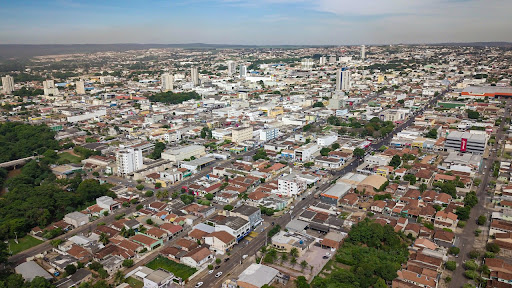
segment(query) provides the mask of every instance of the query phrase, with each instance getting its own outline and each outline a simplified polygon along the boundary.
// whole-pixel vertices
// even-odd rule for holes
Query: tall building
[[[161,88],[163,92],[172,91],[173,89],[174,79],[173,75],[172,75],[168,73],[164,73],[161,77]]]
[[[365,49],[365,45],[362,45],[361,48],[361,60],[365,60],[365,51],[366,53]]]
[[[8,75],[4,76],[6,77],[2,77],[2,81],[3,93],[5,94],[9,94],[13,92],[14,88],[14,80],[12,76]]]
[[[44,95],[47,96],[51,95],[55,96],[59,94],[58,88],[55,85],[54,80],[45,80],[44,82],[43,80]]]
[[[329,63],[332,64],[336,63],[337,59],[336,55],[331,55],[329,58]]]
[[[75,82],[76,89],[76,93],[80,95],[86,94],[85,93],[85,84],[83,80],[80,80]]]
[[[228,61],[227,63],[228,71],[228,75],[231,76],[235,74],[236,70],[236,63],[233,61]]]
[[[336,90],[339,91],[346,91],[350,90],[350,71],[346,70],[346,68],[341,68],[343,69],[338,70],[336,76]]]
[[[319,65],[325,65],[327,62],[327,57],[323,56],[321,56],[319,60]]]
[[[117,174],[121,176],[125,176],[138,170],[142,169],[143,165],[143,161],[142,150],[140,149],[129,148],[125,148],[117,151],[116,156],[117,170]]]
[[[194,86],[198,86],[199,84],[199,77],[198,68],[196,67],[192,67],[191,70],[191,81],[192,81]]]
[[[314,65],[313,59],[309,58],[304,58],[306,59],[302,59],[301,64],[302,68],[305,69],[312,69],[313,67],[313,63]]]
[[[241,64],[240,67],[240,78],[245,78],[247,75],[247,67],[243,64]]]

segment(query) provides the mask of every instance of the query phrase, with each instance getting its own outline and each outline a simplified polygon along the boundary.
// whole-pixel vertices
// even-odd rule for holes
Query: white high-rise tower
[[[365,58],[365,51],[366,53],[365,49],[365,45],[362,45],[361,48],[361,60],[363,60],[364,62]]]
[[[240,78],[245,78],[247,74],[247,67],[243,64],[241,64],[240,67]]]
[[[236,70],[236,63],[233,61],[228,61],[227,63],[228,71],[228,75],[231,76],[235,74]]]
[[[80,80],[75,82],[76,89],[76,93],[79,95],[81,95],[85,94],[85,84],[83,80]]]
[[[5,94],[9,94],[13,92],[14,88],[14,80],[12,76],[8,75],[4,76],[6,77],[2,77],[2,85],[3,91]]]
[[[342,68],[337,71],[336,78],[336,90],[339,91],[346,91],[350,90],[351,83],[350,82],[350,71],[346,70],[346,68]]]
[[[191,70],[191,79],[193,83],[194,86],[198,86],[199,84],[199,77],[198,68],[196,67],[192,67]]]
[[[163,92],[172,91],[173,89],[174,79],[173,75],[172,75],[168,73],[164,73],[161,77],[161,89]]]

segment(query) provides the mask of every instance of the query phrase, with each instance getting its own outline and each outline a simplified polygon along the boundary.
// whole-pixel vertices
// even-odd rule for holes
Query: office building
[[[115,81],[115,77],[110,75],[106,75],[108,76],[100,76],[100,83],[102,84],[106,84],[113,83]]]
[[[321,56],[319,60],[319,65],[325,65],[327,62],[327,57],[323,56]]]
[[[248,140],[252,140],[253,136],[253,128],[251,127],[239,127],[232,130],[232,142],[239,143]]]
[[[4,76],[6,77],[2,77],[2,89],[4,94],[10,94],[13,92],[14,88],[14,80],[12,76],[8,75]]]
[[[117,172],[118,176],[125,176],[143,168],[143,158],[141,149],[127,148],[123,148],[118,150],[116,154]]]
[[[198,68],[196,67],[192,67],[191,70],[191,80],[194,86],[198,86],[199,84],[199,75]]]
[[[336,78],[336,90],[339,91],[346,91],[350,90],[350,76],[351,78],[350,70],[349,72],[346,68],[342,68],[342,69],[337,71]]]
[[[227,63],[228,71],[228,75],[231,76],[235,74],[236,70],[236,63],[233,61],[228,61]]]
[[[85,93],[85,84],[83,80],[80,80],[75,82],[76,89],[76,93],[80,95],[86,94]]]
[[[329,146],[338,140],[338,135],[333,133],[333,134],[319,136],[317,139],[317,145],[321,147],[325,147]]]
[[[47,96],[51,95],[55,96],[59,94],[58,88],[55,85],[55,84],[54,80],[45,80],[44,82],[43,80],[44,95]]]
[[[337,59],[336,55],[331,55],[329,58],[329,64],[333,64],[336,63]]]
[[[464,153],[480,154],[478,155],[484,154],[484,153],[488,139],[488,135],[483,133],[479,134],[471,132],[466,132],[454,131],[449,134],[446,138],[444,148],[448,151],[456,151]]]
[[[189,145],[179,148],[173,148],[166,150],[161,154],[161,158],[167,160],[169,160],[175,162],[183,161],[185,159],[190,159],[191,157],[198,158],[206,154],[204,145]]]
[[[164,92],[172,91],[173,89],[174,79],[173,75],[172,75],[168,73],[164,73],[161,77],[161,90]]]
[[[365,45],[362,45],[361,48],[361,60],[363,60],[364,62],[365,58],[365,51],[366,53],[365,49]]]
[[[241,64],[240,67],[240,78],[245,78],[247,75],[247,69],[246,65]]]
[[[304,58],[306,59],[302,59],[301,64],[302,68],[305,69],[312,69],[313,67],[313,63],[314,65],[313,59],[309,58]]]
[[[303,192],[307,187],[307,183],[302,179],[295,173],[292,173],[278,179],[278,190],[272,192],[282,196],[293,197]]]
[[[260,140],[263,141],[269,141],[274,139],[278,137],[279,133],[279,129],[277,128],[269,128],[260,131]]]

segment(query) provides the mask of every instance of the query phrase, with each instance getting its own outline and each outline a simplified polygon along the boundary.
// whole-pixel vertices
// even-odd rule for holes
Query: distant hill
[[[433,44],[431,45],[438,46],[457,46],[476,47],[486,47],[484,46],[493,47],[512,47],[512,42],[470,42],[466,43],[439,43]]]

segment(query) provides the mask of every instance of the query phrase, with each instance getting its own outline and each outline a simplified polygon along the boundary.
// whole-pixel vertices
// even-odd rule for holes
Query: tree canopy
[[[190,92],[173,93],[172,91],[168,91],[168,92],[157,93],[151,96],[149,96],[149,100],[152,102],[159,102],[169,104],[179,104],[186,101],[193,99],[199,100],[201,97],[199,94],[194,91]]]

